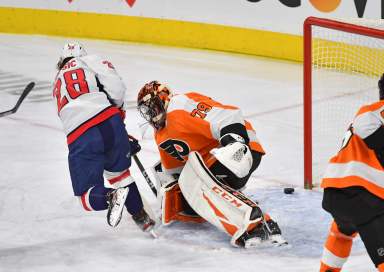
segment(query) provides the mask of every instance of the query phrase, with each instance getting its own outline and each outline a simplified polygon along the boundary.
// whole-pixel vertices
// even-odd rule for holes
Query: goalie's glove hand
[[[222,146],[224,147],[228,145],[236,142],[241,142],[239,143],[245,144],[245,141],[243,137],[237,134],[233,133],[228,133],[220,137],[219,141],[221,145]]]
[[[220,142],[222,146],[217,148],[213,148],[210,152],[219,162],[231,172],[239,178],[242,178],[248,175],[253,163],[253,159],[250,148],[245,142],[244,138],[237,134],[229,133],[224,135],[220,138]]]
[[[138,153],[141,149],[141,147],[137,139],[130,135],[128,135],[129,141],[131,152],[131,156],[132,156]]]

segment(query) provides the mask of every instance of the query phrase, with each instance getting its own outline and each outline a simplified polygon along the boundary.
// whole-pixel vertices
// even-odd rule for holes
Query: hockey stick
[[[154,194],[156,197],[157,195],[157,191],[155,186],[149,177],[148,173],[147,173],[142,164],[137,156],[138,155],[134,155],[132,156],[141,172],[147,183]]]
[[[11,114],[16,113],[16,112],[20,106],[23,101],[29,93],[34,87],[35,86],[35,82],[30,82],[25,88],[22,93],[17,102],[15,106],[10,110],[2,112],[0,112],[0,117],[3,117]]]

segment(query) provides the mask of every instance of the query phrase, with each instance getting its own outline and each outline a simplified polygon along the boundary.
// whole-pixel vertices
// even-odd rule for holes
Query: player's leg
[[[321,262],[320,268],[320,272],[336,272],[341,271],[342,267],[347,260],[350,254],[354,237],[357,235],[355,227],[349,223],[338,220],[332,222],[330,230],[326,241],[324,247]]]
[[[368,222],[364,224],[357,227],[361,238],[372,261],[378,269],[380,271],[384,271],[384,232],[383,234],[384,226],[384,215],[382,214]]]
[[[69,146],[69,151],[68,160],[74,194],[80,198],[83,208],[88,211],[99,211],[108,209],[110,201],[109,197],[113,189],[104,187],[104,180],[103,176],[105,156],[104,155],[104,142],[101,133],[97,127],[93,127],[88,130]]]
[[[108,193],[112,191],[112,189],[106,188],[101,184],[100,185],[96,185],[92,187],[80,196],[81,203],[83,207],[86,211],[97,211],[106,210],[108,207],[108,199],[107,197]]]
[[[115,116],[100,124],[98,127],[103,137],[105,153],[105,169],[104,174],[106,185],[115,189],[112,193],[112,198],[111,200],[113,205],[110,214],[115,214],[121,218],[122,208],[122,202],[130,214],[137,225],[144,231],[148,231],[153,227],[155,222],[148,215],[144,208],[142,199],[134,179],[130,174],[129,169],[131,165],[131,148],[127,133],[123,122],[119,116]],[[114,216],[110,218],[115,222],[120,219]]]
[[[321,272],[330,271],[340,271],[342,267],[348,258],[352,247],[353,239],[356,235],[356,227],[353,223],[353,212],[350,212],[355,208],[357,201],[357,193],[345,189],[327,188],[324,191],[322,205],[324,210],[325,210],[331,214],[335,220],[332,224],[326,242],[324,246],[320,269]]]
[[[376,256],[380,245],[384,245],[382,238],[378,234],[368,233],[367,229],[373,229],[384,223],[379,221],[369,224],[375,218],[377,218],[384,213],[384,201],[371,193],[362,187],[351,187],[342,189],[334,188],[327,188],[324,190],[323,203],[323,208],[330,213],[336,220],[337,228],[331,228],[330,234],[325,245],[322,262],[331,267],[337,268],[341,268],[344,263],[348,258],[352,244],[352,238],[356,235],[354,232],[358,231],[361,237],[366,237],[367,245],[367,250],[373,254],[376,249]],[[377,266],[377,256],[374,261]],[[378,243],[372,241],[376,238]],[[361,230],[365,234],[360,234]],[[332,271],[339,271],[337,270],[329,270]]]
[[[359,201],[360,205],[365,209],[356,214],[357,229],[361,238],[364,243],[368,253],[372,261],[379,270],[380,271],[384,271],[384,236],[383,232],[384,226],[384,200],[371,193],[363,188],[359,188]]]

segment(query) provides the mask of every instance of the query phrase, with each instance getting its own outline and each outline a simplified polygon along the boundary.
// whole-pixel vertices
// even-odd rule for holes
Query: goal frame
[[[342,22],[336,20],[314,17],[309,17],[304,21],[303,28],[303,43],[304,41],[303,50],[303,85],[303,115],[304,137],[304,189],[313,189],[313,172],[312,168],[313,158],[312,147],[313,149],[312,140],[312,27],[314,26],[326,28],[375,38],[384,39],[384,30],[375,29],[350,23]]]

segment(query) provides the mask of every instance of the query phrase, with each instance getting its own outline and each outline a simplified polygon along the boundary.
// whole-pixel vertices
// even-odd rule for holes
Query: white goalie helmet
[[[66,58],[73,57],[81,57],[87,55],[87,53],[84,48],[83,45],[77,42],[72,42],[70,43],[66,43],[63,48],[60,58],[62,60]]]

